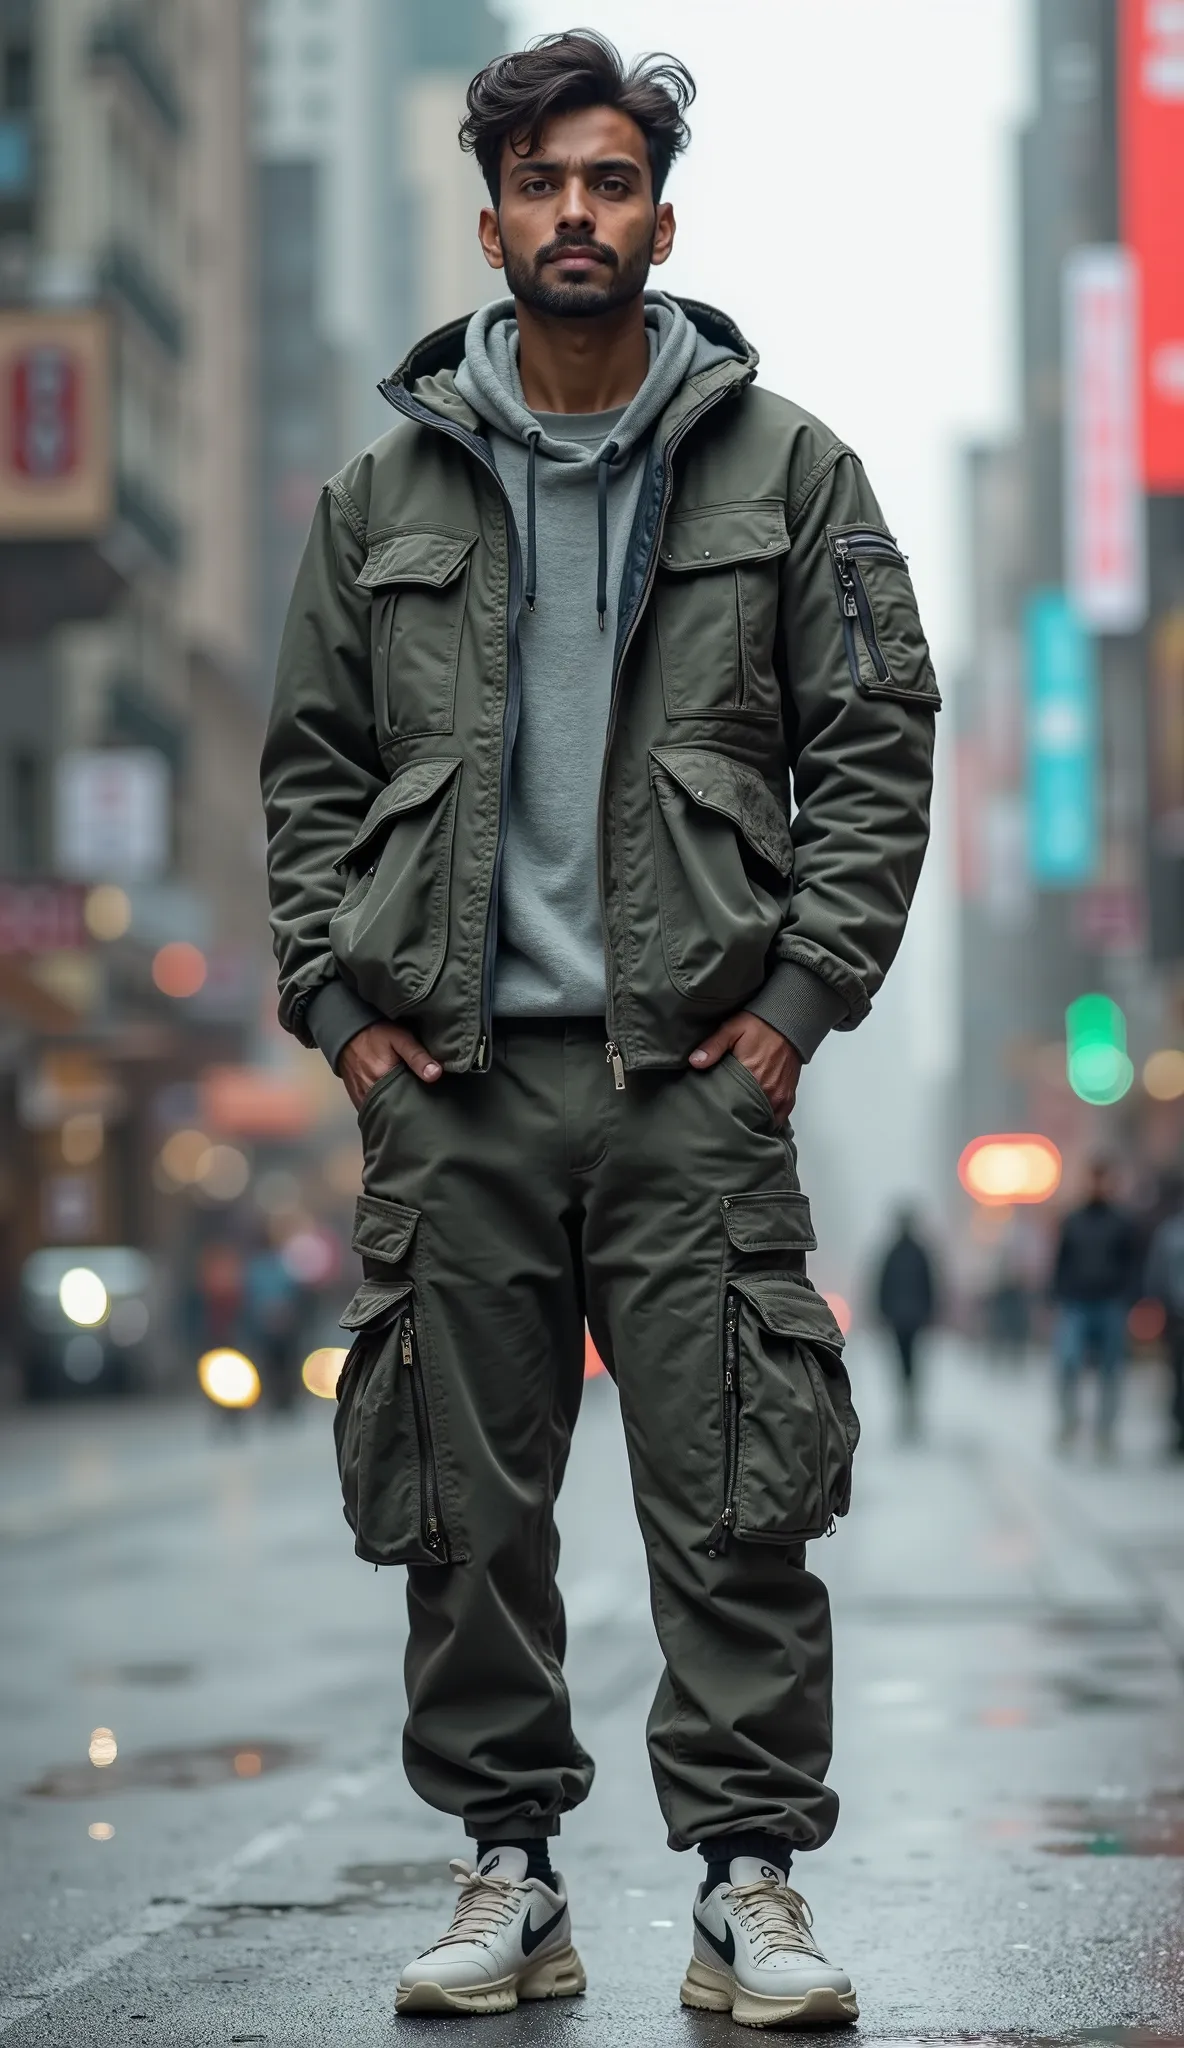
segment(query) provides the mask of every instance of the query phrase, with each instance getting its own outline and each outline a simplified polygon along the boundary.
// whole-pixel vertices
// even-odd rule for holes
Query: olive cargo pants
[[[547,1836],[588,1793],[594,1766],[573,1735],[563,1669],[565,1634],[553,1514],[582,1394],[585,1320],[617,1384],[664,1668],[647,1727],[652,1771],[673,1848],[745,1828],[775,1831],[808,1849],[832,1833],[838,1801],[824,1783],[831,1747],[831,1644],[827,1591],[805,1568],[805,1540],[846,1510],[857,1427],[833,1317],[804,1276],[811,1228],[788,1134],[777,1130],[757,1081],[730,1055],[715,1070],[631,1074],[619,1092],[606,1061],[602,1022],[498,1029],[491,1071],[423,1085],[405,1068],[380,1081],[360,1110],[366,1167],[355,1238],[367,1277],[342,1321],[355,1335],[338,1390],[337,1441],[347,1512],[361,1557],[409,1565],[405,1763],[412,1786],[431,1805],[461,1817],[470,1836]]]

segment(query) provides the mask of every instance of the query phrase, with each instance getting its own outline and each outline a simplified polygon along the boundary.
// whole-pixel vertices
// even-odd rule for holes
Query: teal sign
[[[1034,592],[1026,607],[1028,862],[1031,879],[1037,886],[1072,888],[1094,880],[1099,860],[1099,789],[1098,682],[1094,644],[1068,599],[1059,589]]]

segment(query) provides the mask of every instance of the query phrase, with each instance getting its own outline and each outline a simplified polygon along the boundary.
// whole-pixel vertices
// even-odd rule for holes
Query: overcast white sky
[[[944,669],[964,644],[955,456],[960,442],[1005,428],[1013,400],[1012,133],[1025,105],[1028,55],[1027,0],[601,0],[586,9],[576,0],[571,17],[607,32],[627,54],[662,46],[686,59],[699,84],[691,148],[667,187],[680,225],[675,255],[654,281],[725,307],[761,351],[761,378],[818,414],[861,453],[890,523],[911,558],[931,641]],[[509,11],[519,38],[570,25],[553,5],[517,0]]]

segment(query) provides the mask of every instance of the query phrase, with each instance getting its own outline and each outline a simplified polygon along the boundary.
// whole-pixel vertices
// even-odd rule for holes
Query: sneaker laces
[[[822,1961],[826,1959],[811,1937],[812,1916],[805,1899],[791,1887],[775,1879],[761,1879],[753,1883],[731,1887],[726,1895],[736,1906],[739,1916],[754,1941],[754,1961],[759,1964],[782,1952],[801,1953]]]
[[[515,1909],[514,1893],[518,1889],[510,1879],[482,1875],[480,1871],[469,1867],[462,1859],[453,1859],[449,1866],[454,1882],[461,1888],[450,1929],[424,1954],[430,1954],[450,1944],[472,1943],[488,1947],[491,1938],[512,1916]]]

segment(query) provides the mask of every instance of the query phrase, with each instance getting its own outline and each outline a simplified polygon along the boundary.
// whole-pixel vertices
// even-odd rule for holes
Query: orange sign
[[[298,1138],[310,1128],[316,1115],[316,1104],[303,1078],[245,1065],[209,1067],[202,1076],[202,1109],[205,1126],[221,1135],[248,1138]]]
[[[64,310],[7,309],[0,312],[0,536],[27,539],[55,539],[98,535],[108,524],[112,515],[111,384],[107,317],[96,309]]]

